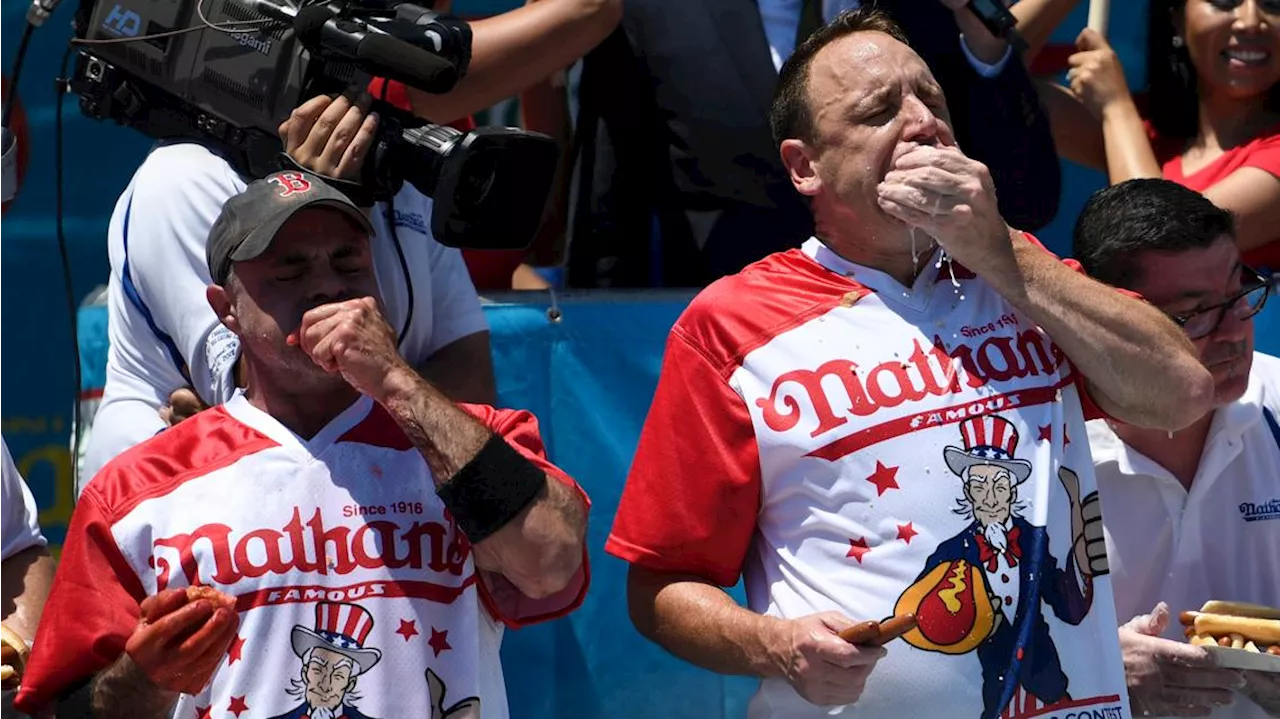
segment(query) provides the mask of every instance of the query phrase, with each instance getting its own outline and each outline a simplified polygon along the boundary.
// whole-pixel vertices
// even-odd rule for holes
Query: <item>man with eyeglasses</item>
[[[1171,434],[1103,420],[1088,422],[1089,439],[1104,510],[1104,527],[1118,619],[1125,666],[1134,715],[1206,715],[1236,690],[1237,700],[1210,715],[1240,719],[1280,715],[1280,675],[1218,669],[1209,651],[1186,644],[1180,624],[1169,619],[1212,598],[1280,605],[1280,359],[1254,352],[1253,316],[1261,310],[1271,289],[1268,281],[1242,263],[1234,241],[1234,217],[1196,192],[1165,180],[1139,179],[1103,189],[1088,201],[1075,226],[1074,254],[1092,277],[1137,293],[1168,314],[1186,332],[1215,380],[1215,409],[1185,429]]]

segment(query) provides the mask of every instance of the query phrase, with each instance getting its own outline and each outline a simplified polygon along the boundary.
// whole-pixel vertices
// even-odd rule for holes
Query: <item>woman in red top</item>
[[[1115,52],[1099,34],[1087,29],[1080,34],[1067,76],[1070,87],[1048,86],[1042,94],[1050,116],[1059,153],[1067,159],[1108,172],[1112,185],[1133,178],[1164,177],[1195,189],[1237,216],[1238,242],[1246,263],[1280,272],[1280,0],[1152,0],[1149,39],[1149,85],[1145,117],[1131,95]],[[1026,3],[1028,9],[1055,4],[1053,0]],[[1056,5],[1074,5],[1076,0],[1058,1]]]

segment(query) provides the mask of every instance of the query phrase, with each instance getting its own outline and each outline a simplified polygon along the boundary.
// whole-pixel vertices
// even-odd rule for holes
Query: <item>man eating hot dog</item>
[[[1203,715],[1235,687],[1252,700],[1217,709],[1211,716],[1238,719],[1280,715],[1280,674],[1214,670],[1210,653],[1188,644],[1178,622],[1169,616],[1201,609],[1209,599],[1277,606],[1280,602],[1280,359],[1254,352],[1252,318],[1267,300],[1270,284],[1239,261],[1232,216],[1197,193],[1165,180],[1134,180],[1102,190],[1087,203],[1076,225],[1074,254],[1092,277],[1141,294],[1181,326],[1215,380],[1214,408],[1182,431],[1167,433],[1116,422],[1090,421],[1088,430],[1098,484],[1105,508],[1104,526],[1118,617],[1127,622],[1120,632],[1133,704],[1157,715]]]
[[[810,200],[818,233],[800,248],[770,256],[700,292],[671,330],[657,388],[606,549],[630,563],[628,607],[638,630],[674,654],[713,671],[763,678],[747,712],[751,719],[825,717],[1128,717],[1129,712],[1084,421],[1096,413],[1167,430],[1182,428],[1208,409],[1213,382],[1174,323],[1148,304],[1091,280],[1003,222],[987,168],[967,157],[956,144],[945,99],[928,68],[892,22],[865,4],[812,34],[783,65],[771,119],[792,184]],[[877,646],[847,642],[842,633],[859,622],[910,615],[918,622],[900,638]],[[740,606],[723,590],[744,577],[748,607]]]

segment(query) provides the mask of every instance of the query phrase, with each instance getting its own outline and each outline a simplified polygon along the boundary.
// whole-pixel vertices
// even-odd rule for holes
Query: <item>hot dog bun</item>
[[[1200,610],[1201,613],[1215,614],[1271,620],[1280,620],[1280,608],[1275,608],[1262,605],[1240,602],[1211,600],[1204,603]]]
[[[0,623],[0,654],[2,654],[3,666],[10,670],[0,680],[0,687],[7,689],[15,688],[20,681],[29,652],[29,649],[25,640],[7,627]]]
[[[1280,620],[1262,619],[1257,618],[1205,613],[1200,613],[1195,617],[1194,626],[1198,634],[1218,637],[1237,633],[1248,639],[1266,644],[1280,643]]]

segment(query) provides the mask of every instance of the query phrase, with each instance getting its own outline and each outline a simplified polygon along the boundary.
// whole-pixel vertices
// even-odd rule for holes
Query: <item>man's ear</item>
[[[787,139],[782,142],[780,148],[780,154],[782,162],[794,186],[799,193],[806,196],[815,196],[821,188],[821,181],[817,173],[817,160],[813,148],[800,139]]]
[[[210,306],[218,317],[221,323],[238,336],[240,333],[238,321],[233,312],[231,299],[225,287],[211,283],[206,289],[206,298]]]

